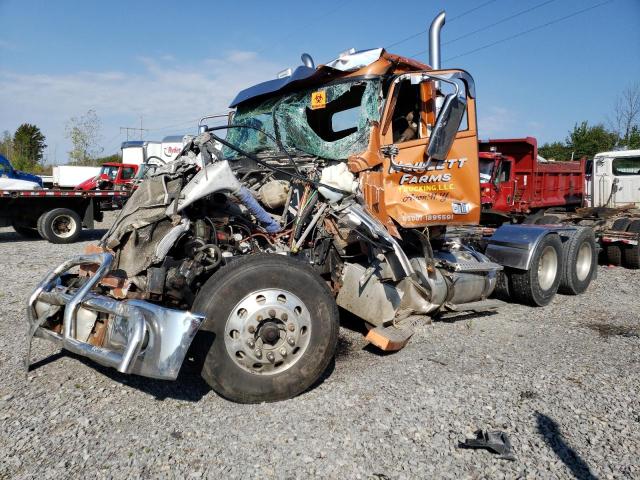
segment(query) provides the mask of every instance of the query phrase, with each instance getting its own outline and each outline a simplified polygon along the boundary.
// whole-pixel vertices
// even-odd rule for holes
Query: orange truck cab
[[[96,190],[109,190],[125,188],[132,184],[138,170],[139,166],[134,164],[126,164],[109,162],[103,164],[98,175],[86,180],[75,187],[74,190],[81,190],[85,191]]]

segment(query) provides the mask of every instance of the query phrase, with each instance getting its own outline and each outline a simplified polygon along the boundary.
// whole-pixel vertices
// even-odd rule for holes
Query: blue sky
[[[576,121],[606,122],[618,94],[633,81],[640,81],[640,0],[614,0],[610,3],[468,55],[462,54],[596,5],[604,0],[483,0],[382,2],[355,0],[243,2],[151,1],[36,1],[0,0],[0,130],[13,130],[22,122],[39,124],[47,138],[49,160],[65,164],[69,147],[64,128],[69,119],[94,108],[102,121],[102,144],[105,153],[115,153],[124,137],[119,126],[140,126],[141,116],[147,139],[161,139],[164,135],[192,132],[201,115],[222,112],[240,88],[274,77],[279,70],[299,64],[302,51],[308,52],[321,64],[352,46],[359,49],[387,46],[425,29],[439,10],[446,9],[448,20],[443,30],[443,66],[466,68],[476,79],[479,125],[481,138],[535,136],[542,142],[563,139]],[[427,33],[423,33],[388,50],[408,56],[427,49]],[[532,10],[461,40],[455,39],[528,9]]]

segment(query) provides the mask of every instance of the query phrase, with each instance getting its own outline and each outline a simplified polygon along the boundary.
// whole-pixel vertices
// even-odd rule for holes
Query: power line
[[[557,0],[547,0],[543,2],[531,7],[513,14],[498,21],[490,24],[458,37],[443,43],[443,45],[447,45],[481,32],[525,14],[542,7],[548,4],[552,3]]]
[[[453,39],[445,42],[441,45],[447,45],[468,37],[480,32],[487,30],[495,26],[506,22],[512,19],[530,12],[557,0],[547,0],[543,2],[526,9],[518,12],[495,22]],[[428,49],[424,49],[410,56],[414,58],[417,56],[428,52]]]
[[[599,7],[613,2],[613,0],[607,0],[564,16],[517,33],[474,49],[468,51],[446,59],[445,61],[451,60],[474,53],[479,51],[522,36],[532,32],[563,21]],[[420,52],[411,56],[413,57],[425,52]]]
[[[497,0],[488,0],[481,4],[460,14],[449,19],[448,22],[450,23],[464,16],[480,9],[490,4],[495,2]],[[385,47],[387,49],[400,44],[417,37],[428,32],[429,29],[427,28],[393,43],[390,44]]]

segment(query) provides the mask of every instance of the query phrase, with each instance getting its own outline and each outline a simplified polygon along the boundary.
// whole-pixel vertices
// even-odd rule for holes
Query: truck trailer
[[[502,225],[488,234],[480,225],[481,201],[479,181],[475,83],[465,70],[441,68],[439,38],[445,15],[442,11],[430,26],[430,65],[377,49],[344,52],[331,62],[317,67],[309,54],[302,54],[302,65],[238,93],[230,107],[236,110],[229,125],[212,127],[202,124],[196,137],[187,141],[173,162],[154,171],[132,195],[113,225],[97,245],[61,264],[44,278],[28,299],[27,317],[29,344],[34,335],[124,373],[174,380],[187,357],[197,366],[206,382],[220,395],[237,402],[277,401],[301,394],[322,377],[337,349],[340,306],[361,320],[369,342],[385,351],[401,350],[421,321],[509,306],[490,297],[499,281],[506,283],[512,300],[535,306],[546,306],[559,290],[567,295],[584,293],[596,271],[596,249],[593,231],[585,226]]]

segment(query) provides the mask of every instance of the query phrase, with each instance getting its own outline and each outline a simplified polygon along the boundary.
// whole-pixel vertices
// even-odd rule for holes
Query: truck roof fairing
[[[350,77],[375,77],[385,75],[391,71],[401,73],[410,71],[427,70],[431,68],[427,65],[412,59],[388,53],[382,48],[368,49],[343,55],[325,65],[320,65],[315,69],[304,66],[299,66],[288,76],[263,82],[240,91],[231,103],[229,108],[234,108],[243,103],[262,97],[266,98],[277,94],[295,90],[302,87],[320,86],[339,78]]]

